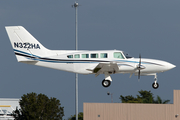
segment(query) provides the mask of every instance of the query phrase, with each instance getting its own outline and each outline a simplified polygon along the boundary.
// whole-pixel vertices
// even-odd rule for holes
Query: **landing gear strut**
[[[156,74],[154,80],[155,80],[153,84],[152,85],[153,88],[156,89],[160,86],[159,85],[157,82],[157,75]]]

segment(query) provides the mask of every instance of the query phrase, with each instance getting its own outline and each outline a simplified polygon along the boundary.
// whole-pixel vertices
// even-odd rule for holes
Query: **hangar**
[[[20,108],[19,104],[19,100],[21,99],[7,98],[0,98],[0,120],[14,120],[14,119],[11,114],[12,114],[12,111],[16,109],[16,107]]]
[[[155,104],[129,103],[85,103],[84,102],[83,107],[84,117],[83,115],[84,120],[180,120],[180,90],[174,90],[174,99],[173,104]]]

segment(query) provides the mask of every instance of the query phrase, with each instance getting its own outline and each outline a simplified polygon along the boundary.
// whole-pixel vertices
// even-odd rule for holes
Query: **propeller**
[[[141,54],[139,54],[139,63],[137,69],[139,70],[138,75],[138,80],[140,80],[140,75],[141,63]]]
[[[138,64],[136,69],[138,70],[138,80],[140,80],[141,72],[141,70],[147,68],[145,66],[141,65],[142,61],[141,63],[141,54],[139,54],[139,64]]]

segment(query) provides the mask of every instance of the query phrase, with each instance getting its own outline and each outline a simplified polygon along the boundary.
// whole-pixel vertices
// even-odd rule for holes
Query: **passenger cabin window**
[[[89,54],[82,54],[82,58],[89,58]]]
[[[96,53],[92,54],[91,53],[91,58],[98,58],[98,54]]]
[[[124,59],[123,54],[122,56],[121,52],[114,52],[114,58]]]
[[[78,54],[74,55],[74,58],[80,58],[80,56],[81,55]]]
[[[70,58],[73,58],[73,55],[69,55],[66,57]]]
[[[102,58],[108,58],[108,54],[106,53],[101,53],[100,56]]]

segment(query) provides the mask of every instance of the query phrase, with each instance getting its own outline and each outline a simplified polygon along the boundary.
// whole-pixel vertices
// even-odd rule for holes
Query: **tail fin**
[[[49,50],[47,49],[32,36],[24,27],[20,26],[9,26],[5,27],[10,40],[11,44],[16,55],[16,57],[19,63],[20,62],[27,61],[31,61],[35,58],[43,57],[46,56]]]

